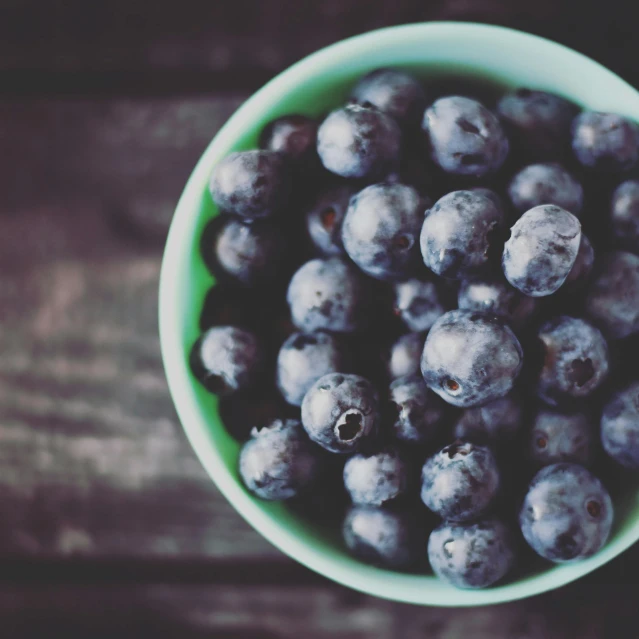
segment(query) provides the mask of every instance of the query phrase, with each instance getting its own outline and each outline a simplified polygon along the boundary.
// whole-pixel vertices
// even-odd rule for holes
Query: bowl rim
[[[428,22],[388,27],[360,34],[325,47],[300,60],[276,76],[243,103],[216,134],[198,161],[181,195],[169,230],[161,267],[159,287],[159,327],[161,351],[170,393],[187,438],[208,474],[224,496],[250,525],[282,552],[314,571],[334,581],[364,593],[399,602],[438,606],[472,606],[504,603],[539,594],[564,585],[593,571],[624,551],[639,539],[639,521],[626,528],[593,557],[578,563],[561,565],[561,569],[550,569],[529,579],[482,590],[458,590],[452,598],[446,589],[419,589],[421,575],[401,575],[403,586],[384,589],[377,569],[363,565],[355,571],[301,540],[262,510],[242,487],[239,480],[226,469],[219,452],[211,445],[204,419],[193,391],[180,334],[182,310],[176,302],[188,268],[182,247],[187,238],[192,237],[194,220],[212,168],[241,135],[244,127],[255,120],[254,110],[261,110],[295,87],[297,81],[315,67],[331,66],[352,54],[404,37],[429,36],[510,40],[514,46],[525,48],[545,47],[562,59],[564,64],[586,65],[627,94],[627,99],[636,102],[639,114],[639,93],[630,85],[603,65],[565,46],[541,37],[506,27],[468,22]]]

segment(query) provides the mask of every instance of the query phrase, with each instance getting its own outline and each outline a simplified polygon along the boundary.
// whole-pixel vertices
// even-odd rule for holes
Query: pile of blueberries
[[[378,69],[358,79],[346,104],[318,119],[296,114],[276,118],[261,132],[260,149],[232,153],[216,166],[210,180],[211,195],[220,212],[202,234],[202,256],[218,280],[205,301],[201,319],[202,334],[191,352],[192,368],[204,387],[220,396],[219,413],[230,433],[243,442],[237,468],[248,491],[265,500],[283,500],[324,526],[340,526],[346,548],[359,559],[394,570],[433,572],[459,588],[481,588],[496,583],[533,552],[551,562],[570,562],[592,556],[606,543],[613,521],[612,493],[639,464],[639,180],[632,179],[639,160],[639,127],[625,116],[582,110],[558,95],[526,88],[503,93],[493,100],[430,92],[417,78],[400,70]]]

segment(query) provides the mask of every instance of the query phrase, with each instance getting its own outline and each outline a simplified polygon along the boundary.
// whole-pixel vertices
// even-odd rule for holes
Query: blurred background
[[[251,530],[218,493],[188,447],[170,402],[161,363],[157,333],[157,282],[165,234],[181,188],[202,150],[237,106],[268,79],[311,51],[350,35],[383,26],[423,20],[473,20],[511,26],[558,40],[604,63],[636,86],[639,82],[637,31],[634,3],[614,0],[534,0],[218,0],[151,3],[140,0],[0,0],[0,638],[5,639],[98,639],[120,637],[255,639],[418,639],[533,639],[639,637],[636,590],[639,553],[633,550],[580,583],[534,599],[482,610],[423,609],[377,600],[338,587],[292,563]]]

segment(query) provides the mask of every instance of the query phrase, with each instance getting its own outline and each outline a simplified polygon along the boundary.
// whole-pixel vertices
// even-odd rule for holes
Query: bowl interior
[[[217,399],[204,390],[191,374],[187,356],[199,332],[198,323],[205,295],[214,281],[200,257],[199,242],[204,226],[216,213],[206,186],[213,166],[231,151],[255,148],[260,130],[271,118],[291,112],[319,115],[340,104],[356,77],[376,67],[391,66],[412,70],[430,84],[452,76],[498,90],[522,86],[543,89],[561,94],[586,108],[618,112],[639,121],[639,94],[614,74],[582,55],[544,39],[503,28],[460,23],[431,23],[384,29],[338,43],[299,62],[262,88],[233,115],[205,152],[189,180],[176,211],[166,247],[160,284],[160,327],[163,356],[170,388],[183,426],[199,458],[220,489],[242,515],[270,541],[298,561],[336,581],[370,594],[412,603],[436,605],[475,605],[502,602],[543,592],[573,580],[611,559],[639,538],[639,495],[635,487],[616,501],[616,524],[612,537],[604,549],[594,557],[578,564],[552,567],[484,591],[460,591],[428,575],[399,574],[367,566],[346,555],[336,532],[324,531],[288,511],[286,507],[253,499],[243,488],[235,471],[239,445],[227,434],[217,415]]]

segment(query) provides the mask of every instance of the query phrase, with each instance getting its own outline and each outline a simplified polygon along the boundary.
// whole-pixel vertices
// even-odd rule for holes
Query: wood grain
[[[0,631],[8,639],[105,639],[115,637],[254,639],[422,639],[601,639],[637,638],[636,574],[639,549],[631,550],[581,582],[541,597],[490,608],[462,610],[412,607],[371,598],[331,584],[286,559],[243,522],[208,479],[185,440],[167,393],[157,335],[157,282],[164,237],[179,193],[200,152],[247,93],[305,54],[344,37],[386,25],[433,19],[476,20],[512,26],[560,40],[598,59],[639,85],[633,4],[620,0],[571,2],[488,0],[393,0],[325,0],[321,3],[299,0],[184,0],[179,4],[116,0],[106,2],[7,0],[0,4],[0,94],[8,97],[0,101]],[[161,98],[113,99],[111,94],[168,96]],[[75,99],[45,97],[74,93]],[[187,92],[206,96],[182,98]]]
[[[162,367],[157,332],[157,288],[163,237],[176,199],[196,158],[238,100],[208,101],[14,102],[0,105],[1,137],[9,149],[0,166],[2,202],[0,213],[0,475],[0,557],[120,556],[127,557],[269,558],[279,555],[241,520],[215,489],[186,443],[169,398]]]
[[[275,585],[271,587],[139,586],[108,588],[101,586],[64,587],[46,585],[34,588],[0,587],[0,614],[4,636],[14,639],[39,639],[62,636],[90,639],[136,636],[170,639],[187,637],[197,639],[296,639],[301,636],[316,639],[552,639],[635,639],[639,618],[634,595],[629,589],[573,586],[559,593],[487,608],[465,609],[424,608],[389,602],[361,595],[336,586],[287,587]]]
[[[424,3],[411,0],[325,0],[318,2],[311,0],[183,0],[180,5],[156,3],[151,13],[145,0],[115,0],[93,3],[71,0],[43,3],[36,0],[9,0],[0,4],[0,93],[85,93],[89,91],[172,94],[175,90],[209,92],[231,89],[253,90],[266,79],[312,51],[343,38],[383,26],[429,20],[469,20],[506,25],[555,39],[594,57],[636,84],[639,76],[633,4],[622,0],[609,0],[605,5],[596,0],[584,0],[577,6],[569,0],[539,0],[532,2],[501,0],[432,0]]]
[[[242,521],[208,479],[185,440],[168,395],[160,359],[156,325],[158,276],[164,235],[175,201],[196,158],[242,97],[211,99],[12,100],[0,103],[0,201],[0,623],[8,639],[41,639],[51,636],[90,639],[125,636],[242,638],[377,639],[395,638],[588,639],[635,637],[638,620],[634,596],[639,549],[635,549],[579,583],[544,597],[487,609],[453,610],[410,607],[369,598],[331,584],[285,558]]]

